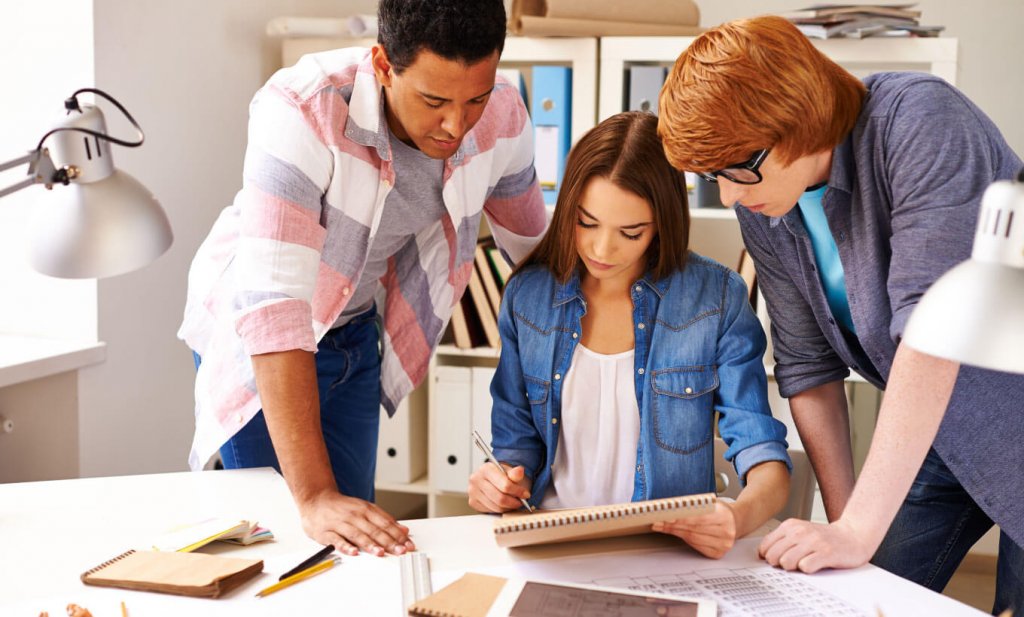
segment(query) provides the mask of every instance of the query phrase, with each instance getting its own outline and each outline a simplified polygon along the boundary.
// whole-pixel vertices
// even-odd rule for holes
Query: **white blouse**
[[[579,507],[629,502],[633,494],[640,419],[634,384],[634,350],[613,354],[599,354],[579,344],[576,348],[563,385],[560,436],[552,473],[552,481],[541,503],[543,509]]]

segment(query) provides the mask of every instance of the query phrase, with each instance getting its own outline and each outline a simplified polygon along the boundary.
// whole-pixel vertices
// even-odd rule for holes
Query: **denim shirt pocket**
[[[716,367],[707,365],[691,365],[652,371],[651,378],[653,393],[652,400],[654,433],[655,441],[659,447],[678,454],[689,454],[711,443],[713,436],[714,406],[714,394],[719,385],[719,380]]]
[[[526,387],[526,394],[528,402],[532,407],[538,406],[543,406],[546,402],[549,394],[550,386],[550,382],[524,374],[524,379]]]

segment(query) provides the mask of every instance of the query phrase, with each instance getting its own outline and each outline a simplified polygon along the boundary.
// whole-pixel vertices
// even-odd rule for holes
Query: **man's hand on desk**
[[[715,504],[715,508],[712,513],[689,517],[682,519],[655,524],[651,527],[654,531],[678,536],[697,551],[706,556],[715,559],[723,557],[734,545],[738,535],[737,515],[731,504],[718,500]]]
[[[759,547],[759,555],[770,564],[790,571],[797,570],[807,573],[813,573],[824,568],[852,568],[867,564],[878,544],[871,546],[861,540],[856,531],[843,519],[827,525],[796,519],[788,519],[765,537]]]
[[[308,536],[323,544],[332,544],[342,553],[354,556],[363,551],[380,557],[389,552],[398,555],[417,549],[409,537],[409,529],[395,521],[393,517],[374,504],[355,498],[345,496],[335,491],[324,491],[309,500],[298,504],[304,530]]]

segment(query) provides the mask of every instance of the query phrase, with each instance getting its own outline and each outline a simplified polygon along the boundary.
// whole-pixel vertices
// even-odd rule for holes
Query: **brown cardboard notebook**
[[[165,551],[138,551],[130,550],[82,574],[80,579],[86,584],[191,596],[215,598],[247,581],[263,570],[263,561],[233,558],[196,553]]]
[[[640,534],[649,532],[652,523],[673,520],[713,511],[716,498],[713,493],[707,493],[645,501],[583,508],[544,511],[532,513],[509,513],[495,521],[493,530],[498,546],[510,547]]]
[[[438,591],[413,603],[408,609],[408,614],[417,617],[485,617],[507,581],[503,578],[473,573],[468,573],[459,579]]]

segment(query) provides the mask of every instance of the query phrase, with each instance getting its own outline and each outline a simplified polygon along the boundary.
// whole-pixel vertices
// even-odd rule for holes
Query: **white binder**
[[[427,412],[426,405],[420,404],[409,405],[409,398],[400,403],[394,416],[389,418],[384,408],[381,408],[376,470],[376,481],[386,483],[410,483],[422,477],[427,469]]]
[[[467,491],[469,476],[471,472],[471,443],[472,371],[470,367],[438,366],[435,370],[431,393],[433,399],[431,424],[433,433],[430,453],[429,472],[434,488],[444,491],[463,493]]]
[[[486,367],[472,367],[472,429],[477,431],[489,445],[491,441],[491,422],[492,400],[490,393],[490,385],[496,372],[496,368]],[[482,465],[486,461],[483,453],[477,448],[472,448],[471,473]]]

